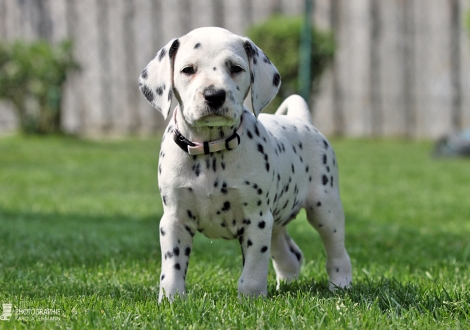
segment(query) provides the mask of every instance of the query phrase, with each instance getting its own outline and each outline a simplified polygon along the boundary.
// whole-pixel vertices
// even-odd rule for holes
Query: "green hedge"
[[[273,112],[287,96],[297,92],[299,59],[299,51],[300,35],[303,24],[303,17],[274,16],[261,24],[250,27],[247,32],[247,36],[265,52],[280,72],[282,79],[282,83],[280,91],[268,108],[266,112]],[[323,31],[313,28],[312,33],[311,73],[313,92],[317,92],[320,78],[325,70],[332,62],[334,56],[335,48],[334,36],[331,32]]]
[[[40,134],[61,133],[61,104],[64,85],[68,72],[80,69],[72,54],[72,43],[68,40],[55,45],[42,41],[27,42],[23,41],[6,42],[0,43],[0,98],[10,101],[13,105],[18,115],[21,129],[26,134]]]

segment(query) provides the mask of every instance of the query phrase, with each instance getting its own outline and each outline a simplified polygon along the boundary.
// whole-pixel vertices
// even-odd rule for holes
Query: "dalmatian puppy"
[[[319,233],[326,249],[326,265],[331,289],[350,286],[352,280],[350,259],[345,248],[344,215],[339,193],[337,161],[332,147],[324,136],[312,126],[309,109],[303,99],[296,95],[287,98],[274,116],[259,113],[276,95],[281,82],[280,75],[268,58],[252,41],[220,28],[208,27],[194,30],[164,46],[142,72],[139,81],[140,89],[148,101],[167,118],[170,112],[173,94],[178,102],[162,140],[158,171],[158,180],[164,211],[160,224],[160,240],[162,256],[159,301],[166,297],[172,301],[176,295],[186,296],[185,282],[194,234],[199,231],[209,238],[238,239],[243,253],[243,270],[238,282],[239,296],[266,296],[269,256],[273,262],[278,285],[282,282],[288,283],[298,277],[304,255],[286,231],[286,225],[295,218],[301,208],[305,208],[309,222]],[[242,103],[251,90],[253,114]]]

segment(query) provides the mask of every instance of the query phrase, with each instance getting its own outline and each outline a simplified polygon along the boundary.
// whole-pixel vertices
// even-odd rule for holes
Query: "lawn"
[[[242,259],[238,242],[212,240],[196,235],[188,273],[188,300],[158,305],[157,301],[160,264],[158,225],[162,210],[157,181],[159,139],[132,139],[96,141],[61,138],[3,137],[0,141],[0,304],[14,304],[11,321],[0,321],[0,328],[34,329],[55,328],[86,329],[150,328],[219,329],[296,329],[311,328],[334,329],[464,329],[470,326],[470,159],[434,159],[430,157],[431,144],[426,142],[406,142],[394,140],[332,140],[339,161],[341,190],[347,221],[347,247],[353,263],[354,283],[353,289],[332,293],[328,291],[324,252],[318,234],[307,224],[304,212],[289,227],[289,231],[304,253],[306,259],[299,281],[276,292],[274,270],[270,268],[268,298],[251,301],[237,299],[237,280],[241,270]]]

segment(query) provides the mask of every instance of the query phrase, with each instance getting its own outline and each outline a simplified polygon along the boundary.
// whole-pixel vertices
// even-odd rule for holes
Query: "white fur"
[[[305,208],[309,222],[320,234],[326,250],[330,289],[349,286],[352,280],[350,260],[344,245],[344,216],[339,193],[337,164],[334,151],[324,136],[312,126],[309,110],[304,100],[296,95],[287,98],[275,115],[258,114],[276,94],[280,84],[278,72],[263,52],[249,40],[219,28],[200,28],[168,43],[147,66],[139,80],[140,88],[149,101],[166,117],[169,113],[173,94],[180,104],[176,116],[178,130],[190,141],[203,142],[226,138],[233,134],[243,117],[244,127],[240,145],[236,149],[221,151],[207,155],[190,156],[177,146],[172,135],[175,128],[175,118],[171,120],[162,141],[159,165],[159,185],[164,207],[164,214],[160,223],[160,238],[162,257],[159,301],[165,296],[171,300],[177,294],[185,296],[185,280],[194,233],[198,231],[211,238],[238,239],[242,247],[244,264],[238,283],[239,294],[250,296],[265,296],[267,292],[267,279],[269,255],[272,259],[278,283],[293,281],[299,274],[303,257],[300,250],[287,233],[286,224],[295,217],[301,208]],[[216,107],[205,93],[223,90],[222,104]],[[254,116],[243,105],[243,101],[251,89]]]

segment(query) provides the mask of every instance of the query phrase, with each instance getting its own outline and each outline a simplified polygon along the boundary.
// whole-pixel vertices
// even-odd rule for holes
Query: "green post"
[[[305,6],[304,23],[302,28],[299,49],[299,62],[298,85],[298,91],[301,96],[309,103],[310,99],[311,77],[310,78],[311,66],[312,38],[312,18],[313,0],[305,0]]]

